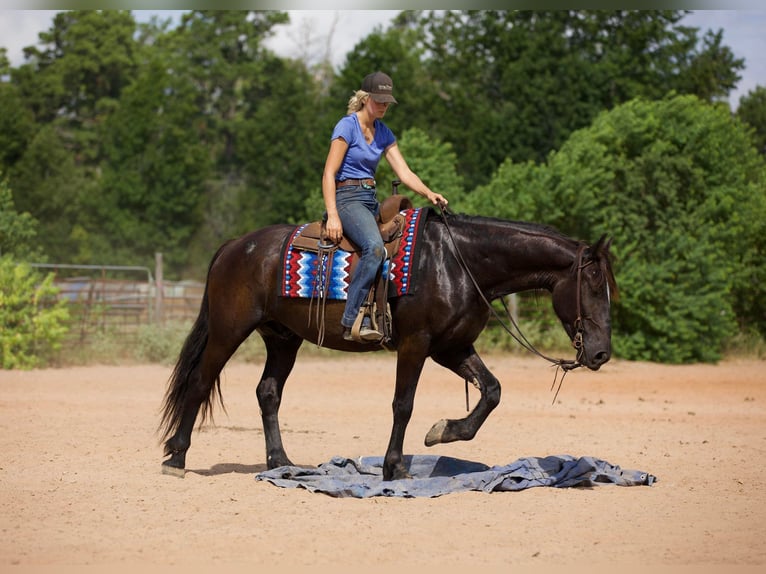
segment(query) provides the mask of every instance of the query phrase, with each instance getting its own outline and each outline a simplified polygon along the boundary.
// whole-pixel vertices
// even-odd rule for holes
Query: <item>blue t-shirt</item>
[[[376,119],[374,123],[375,133],[372,143],[368,144],[363,135],[356,113],[352,113],[342,118],[336,125],[332,134],[331,141],[339,137],[346,141],[348,148],[336,176],[336,180],[374,178],[379,161],[386,149],[396,141],[394,134],[381,120]]]

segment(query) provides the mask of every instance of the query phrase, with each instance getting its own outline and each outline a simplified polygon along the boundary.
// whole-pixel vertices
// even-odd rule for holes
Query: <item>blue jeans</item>
[[[348,296],[341,322],[344,327],[352,327],[361,306],[367,296],[385,256],[385,250],[376,219],[380,209],[374,188],[365,188],[361,186],[347,186],[336,189],[336,205],[345,236],[360,248],[360,259],[351,278],[348,290]]]

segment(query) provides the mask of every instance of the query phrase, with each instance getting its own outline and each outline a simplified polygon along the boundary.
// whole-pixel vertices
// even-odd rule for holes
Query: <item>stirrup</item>
[[[360,308],[351,330],[353,340],[366,343],[373,342],[377,343],[383,340],[384,335],[378,330],[378,326],[375,317],[375,303],[364,303]]]

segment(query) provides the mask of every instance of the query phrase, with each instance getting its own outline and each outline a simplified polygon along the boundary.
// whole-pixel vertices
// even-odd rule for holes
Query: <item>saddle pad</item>
[[[289,238],[284,249],[280,295],[285,297],[300,298],[317,298],[324,290],[323,282],[327,277],[327,299],[347,300],[350,270],[353,253],[339,249],[334,252],[331,258],[327,255],[299,249],[292,244],[307,223],[296,228]],[[390,298],[408,294],[411,288],[418,241],[427,210],[423,208],[408,209],[401,212],[405,217],[405,222],[402,239],[398,251],[390,260],[384,263],[383,273],[388,273],[390,278]]]

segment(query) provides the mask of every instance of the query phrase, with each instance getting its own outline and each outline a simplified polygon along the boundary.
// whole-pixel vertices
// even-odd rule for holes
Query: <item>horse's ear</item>
[[[613,241],[613,240],[612,236],[607,238],[605,234],[603,237],[602,235],[602,239],[606,239],[606,240],[603,247],[604,252],[609,252],[611,246]]]
[[[619,297],[618,287],[612,269],[612,256],[609,251],[612,244],[613,238],[603,234],[591,249],[591,253],[595,258],[599,259],[606,276],[611,292],[612,301],[617,301]]]
[[[603,234],[590,249],[590,252],[593,256],[598,257],[608,253],[613,239],[605,234]]]

